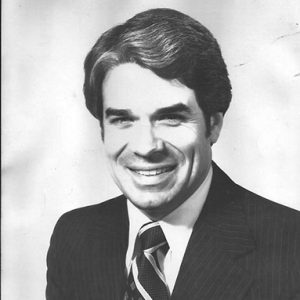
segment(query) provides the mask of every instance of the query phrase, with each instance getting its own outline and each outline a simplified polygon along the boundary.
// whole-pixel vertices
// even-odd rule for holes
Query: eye
[[[110,124],[118,126],[125,127],[131,125],[131,124],[134,120],[132,118],[128,117],[114,117],[116,118],[111,118],[109,121]]]
[[[185,117],[179,114],[165,114],[167,115],[162,115],[158,117],[158,122],[164,125],[171,126],[177,126],[181,124],[181,123],[185,121]]]

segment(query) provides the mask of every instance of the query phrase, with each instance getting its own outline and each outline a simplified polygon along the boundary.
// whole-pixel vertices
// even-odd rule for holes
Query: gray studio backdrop
[[[46,254],[51,233],[58,218],[63,212],[81,206],[97,203],[119,193],[109,176],[105,163],[98,124],[85,109],[82,91],[84,57],[101,32],[143,10],[154,7],[170,7],[183,11],[199,20],[210,29],[219,41],[228,67],[233,87],[233,102],[226,116],[220,140],[214,147],[214,159],[232,178],[247,188],[266,197],[300,210],[300,179],[298,174],[300,167],[300,100],[300,5],[298,0],[255,1],[219,0],[170,1],[62,0],[10,0],[2,2],[3,45],[2,132],[3,152],[2,217],[2,299],[43,299],[46,280]]]

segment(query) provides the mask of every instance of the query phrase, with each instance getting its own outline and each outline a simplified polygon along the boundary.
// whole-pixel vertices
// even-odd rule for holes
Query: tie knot
[[[141,250],[148,250],[152,252],[161,247],[167,243],[165,236],[158,222],[151,222],[153,223],[148,223],[142,226],[138,233],[138,239],[140,243]]]

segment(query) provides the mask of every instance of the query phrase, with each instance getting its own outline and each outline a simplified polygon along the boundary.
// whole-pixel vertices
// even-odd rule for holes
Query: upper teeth
[[[166,172],[170,170],[170,168],[166,168],[168,167],[164,168],[149,170],[133,170],[137,173],[145,176],[153,176],[158,175],[162,173]]]

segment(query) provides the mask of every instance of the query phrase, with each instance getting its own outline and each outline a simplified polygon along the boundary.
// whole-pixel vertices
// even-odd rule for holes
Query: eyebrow
[[[193,111],[187,105],[180,103],[170,106],[166,107],[159,108],[152,114],[155,115],[159,115],[177,113],[190,113]],[[117,109],[109,107],[105,110],[105,114],[106,118],[113,116],[128,116],[133,115],[132,111],[129,109]]]
[[[107,118],[113,116],[125,116],[132,115],[132,111],[128,109],[118,109],[112,108],[108,108],[105,110],[105,114]]]
[[[170,106],[161,108],[156,111],[155,114],[159,115],[163,114],[180,113],[191,113],[191,109],[187,105],[180,103]]]

